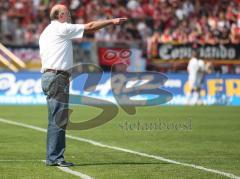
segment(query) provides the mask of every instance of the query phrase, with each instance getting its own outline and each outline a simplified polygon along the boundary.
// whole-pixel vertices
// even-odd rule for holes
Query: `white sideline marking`
[[[78,176],[83,179],[93,179],[93,178],[85,174],[69,169],[71,168],[65,167],[58,167],[60,166],[56,167],[63,171],[70,174],[77,176]]]
[[[181,162],[169,159],[159,156],[149,154],[135,151],[119,147],[112,146],[103,144],[102,143],[87,139],[70,135],[66,135],[66,137],[71,139],[76,140],[83,142],[89,143],[93,145],[105,148],[107,148],[128,153],[129,153],[141,156],[151,158],[162,161],[174,164],[185,166],[201,170],[208,172],[217,174],[225,176],[231,178],[236,179],[240,179],[240,176],[237,176],[231,173],[224,172],[219,170],[207,168],[199,165],[192,164]],[[47,130],[43,128],[37,127],[35,126],[13,121],[0,118],[0,122],[1,122],[14,125],[32,129],[43,132],[47,132]]]
[[[78,176],[83,179],[93,179],[93,178],[87,175],[80,172],[79,172],[72,170],[71,169],[67,167],[63,167],[57,166],[57,168],[58,168],[64,172],[77,176]],[[40,160],[45,163],[47,161],[45,160]]]
[[[71,169],[67,167],[63,167],[57,166],[57,168],[58,168],[64,172],[77,176],[78,176],[83,179],[93,179],[93,178],[87,175],[80,172],[79,172],[72,170]],[[45,163],[47,161],[45,160],[40,160]]]

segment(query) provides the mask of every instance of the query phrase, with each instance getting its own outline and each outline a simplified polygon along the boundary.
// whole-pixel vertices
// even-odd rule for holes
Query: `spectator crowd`
[[[104,41],[135,40],[141,40],[146,42],[149,38],[151,42],[170,43],[192,43],[197,42],[201,44],[206,44],[231,43],[236,44],[240,43],[240,0],[148,0],[7,0],[0,0],[0,41],[5,43],[24,44],[33,44],[37,43],[40,34],[49,22],[49,12],[52,6],[56,3],[62,3],[67,5],[70,9],[74,23],[86,23],[93,20],[118,17],[128,17],[129,21],[122,26],[114,27],[116,26],[109,27],[86,37]]]

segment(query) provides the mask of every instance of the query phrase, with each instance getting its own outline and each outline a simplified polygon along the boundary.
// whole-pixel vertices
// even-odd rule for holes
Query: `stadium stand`
[[[73,21],[77,23],[84,23],[96,19],[126,16],[132,20],[125,25],[123,29],[115,28],[108,28],[95,34],[93,38],[100,40],[117,40],[121,39],[126,40],[140,39],[145,40],[149,37],[155,38],[157,33],[158,41],[165,43],[167,42],[184,43],[197,41],[201,43],[215,44],[218,43],[230,43],[238,44],[240,41],[240,4],[238,0],[233,1],[223,0],[211,0],[207,1],[201,0],[141,0],[139,1],[133,0],[63,0],[59,1],[55,0],[11,0],[7,1],[1,0],[0,6],[1,16],[1,41],[5,42],[18,44],[27,43],[36,43],[41,32],[49,22],[48,13],[53,4],[57,3],[63,3],[69,5],[73,17]]]
[[[66,4],[70,8],[74,23],[85,23],[97,19],[119,17],[125,16],[129,18],[129,22],[120,27],[110,27],[91,35],[86,36],[87,39],[102,41],[129,41],[127,42],[138,41],[142,42],[143,53],[148,58],[150,53],[145,49],[154,48],[151,44],[160,43],[165,43],[180,44],[193,43],[214,45],[219,44],[240,44],[240,0],[230,0],[161,0],[103,0],[10,0],[8,1],[0,0],[0,41],[5,44],[22,45],[36,45],[40,34],[49,22],[48,14],[53,4],[58,3]],[[240,71],[239,66],[235,65],[234,68],[230,64],[230,71],[236,72]],[[182,67],[185,69],[186,65]],[[173,67],[170,69],[174,71]]]

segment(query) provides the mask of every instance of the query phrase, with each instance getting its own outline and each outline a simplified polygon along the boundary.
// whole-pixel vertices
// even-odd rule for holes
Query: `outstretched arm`
[[[114,18],[116,19],[103,20],[95,21],[85,24],[84,25],[84,32],[87,33],[92,33],[98,30],[108,26],[111,25],[119,25],[128,20],[126,19],[128,18]]]

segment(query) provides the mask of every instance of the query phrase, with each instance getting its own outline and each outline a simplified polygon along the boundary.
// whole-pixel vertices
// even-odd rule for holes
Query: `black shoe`
[[[56,166],[65,167],[69,167],[74,166],[74,164],[70,162],[62,161],[59,162],[50,164],[46,164],[49,166]]]

